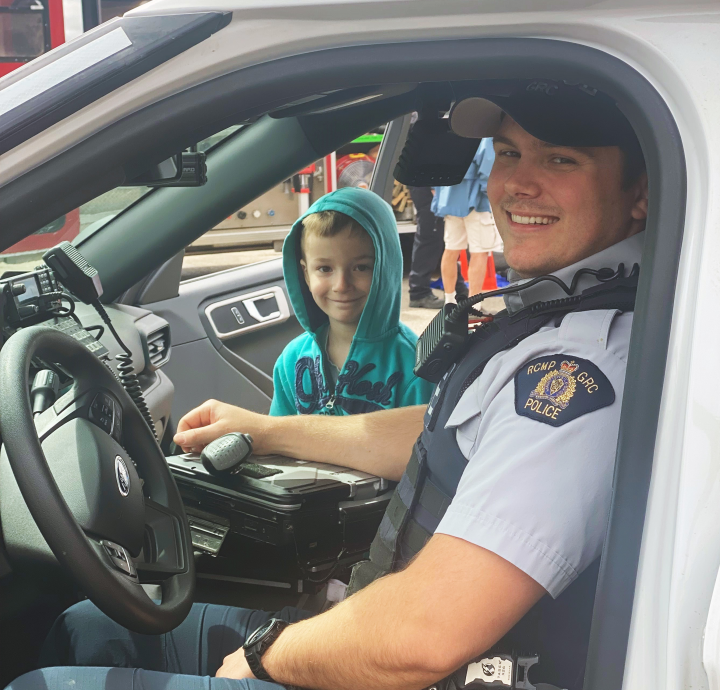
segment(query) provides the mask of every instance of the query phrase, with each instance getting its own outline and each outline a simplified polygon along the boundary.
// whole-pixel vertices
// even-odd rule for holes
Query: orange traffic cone
[[[493,254],[489,253],[486,273],[482,287],[482,292],[486,292],[498,289],[495,266],[494,261]]]

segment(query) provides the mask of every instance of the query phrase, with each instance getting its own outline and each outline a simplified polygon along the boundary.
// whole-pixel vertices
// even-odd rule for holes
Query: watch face
[[[252,633],[248,638],[243,646],[244,648],[248,648],[252,646],[258,642],[265,635],[271,630],[275,623],[275,619],[270,619],[268,622],[261,626]]]

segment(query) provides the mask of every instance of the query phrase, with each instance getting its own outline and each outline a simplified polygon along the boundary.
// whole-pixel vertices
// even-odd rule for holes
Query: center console
[[[236,474],[220,476],[209,474],[197,455],[185,454],[167,458],[186,506],[198,559],[198,577],[285,588],[300,592],[316,592],[328,580],[345,572],[354,563],[367,557],[368,550],[392,494],[390,482],[372,475],[328,464],[303,461],[280,456],[251,456]]]

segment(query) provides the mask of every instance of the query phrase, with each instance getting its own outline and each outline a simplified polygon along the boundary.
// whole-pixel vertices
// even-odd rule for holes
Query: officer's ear
[[[646,220],[648,211],[648,179],[647,172],[643,171],[639,176],[633,186],[634,198],[634,202],[631,213],[633,220]]]

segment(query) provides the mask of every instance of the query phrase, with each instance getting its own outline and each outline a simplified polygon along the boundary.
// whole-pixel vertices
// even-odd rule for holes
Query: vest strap
[[[419,459],[425,455],[419,439],[414,448],[405,471],[389,503],[369,552],[369,560],[359,562],[353,568],[347,592],[348,596],[375,580],[391,572],[401,563],[399,534],[404,530],[411,512],[415,507],[421,492],[418,490],[423,481],[424,473],[424,463]],[[413,539],[414,544],[420,544],[420,537]],[[420,528],[424,534],[429,534],[424,529]],[[422,542],[420,548],[426,543]]]
[[[423,486],[419,501],[419,504],[439,521],[444,515],[451,502],[452,499],[444,493],[430,480],[426,480]]]
[[[403,566],[408,562],[424,547],[428,540],[432,537],[432,533],[425,529],[414,519],[410,519],[404,529],[402,547],[403,545]]]

